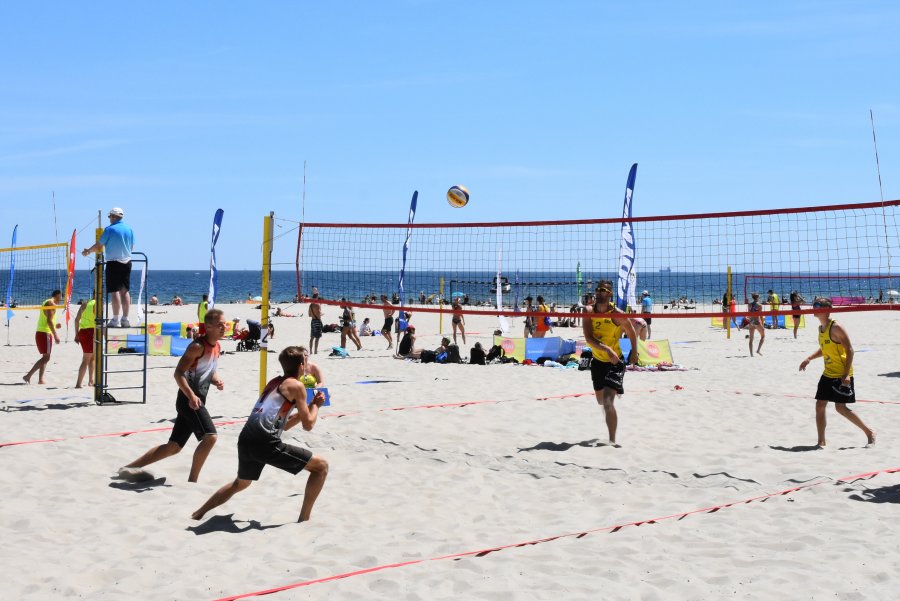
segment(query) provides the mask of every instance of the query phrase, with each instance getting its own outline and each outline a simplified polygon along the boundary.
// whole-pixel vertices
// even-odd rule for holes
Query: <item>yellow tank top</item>
[[[619,345],[619,341],[621,337],[621,327],[613,322],[611,318],[591,318],[591,324],[594,337],[613,349],[617,355],[621,356],[621,350]],[[602,362],[610,362],[608,354],[598,349],[591,348],[592,354],[594,358]]]
[[[52,316],[49,321],[45,313],[45,309],[43,308],[39,312],[39,316],[36,331],[47,333],[52,335],[55,330],[56,309],[52,309]],[[55,306],[55,300],[51,297],[42,304],[42,307],[52,307]]]
[[[824,331],[819,330],[818,339],[819,345],[823,354],[825,367],[823,376],[830,378],[839,378],[843,377],[846,361],[847,354],[844,346],[840,344],[833,342],[830,335],[834,320],[830,320]],[[852,366],[848,377],[853,375]]]
[[[95,328],[95,300],[91,299],[86,304],[79,321],[79,329],[91,329]]]
[[[208,311],[208,301],[201,301],[198,306],[198,321],[202,323],[205,321],[205,318]]]

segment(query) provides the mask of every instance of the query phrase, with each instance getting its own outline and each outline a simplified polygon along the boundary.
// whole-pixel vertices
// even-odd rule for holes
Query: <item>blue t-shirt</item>
[[[645,296],[641,301],[642,313],[652,313],[653,303],[651,296]]]
[[[134,241],[134,236],[132,228],[121,221],[106,227],[100,238],[100,242],[105,247],[106,261],[129,261],[131,258],[131,253]]]

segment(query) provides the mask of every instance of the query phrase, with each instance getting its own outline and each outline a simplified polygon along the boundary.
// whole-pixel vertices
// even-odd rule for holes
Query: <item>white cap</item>
[[[649,292],[646,290],[645,290],[641,292],[642,296],[649,296]]]
[[[115,207],[110,210],[109,215],[112,216],[116,216],[120,218],[124,217],[124,212],[122,208],[118,207]]]

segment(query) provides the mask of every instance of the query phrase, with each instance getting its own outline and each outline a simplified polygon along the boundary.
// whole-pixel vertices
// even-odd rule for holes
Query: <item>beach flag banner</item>
[[[15,270],[15,261],[16,253],[15,251],[17,239],[17,231],[18,225],[15,225],[12,237],[11,250],[10,259],[10,269],[7,288],[6,299],[7,312],[6,313],[8,323],[10,321],[14,314],[11,308],[12,302],[12,293]]]
[[[208,309],[214,308],[216,298],[217,286],[217,270],[215,249],[217,241],[219,237],[224,211],[220,207],[215,213],[212,231],[211,244],[210,275],[210,279],[208,299]]]
[[[498,253],[496,279],[496,305],[499,311],[503,311],[502,292],[503,283],[502,276],[502,247],[498,247]],[[498,322],[499,328],[504,334],[508,333],[510,328],[508,319],[504,315],[500,314],[498,317]]]
[[[68,327],[70,320],[70,304],[74,278],[75,269],[76,245],[76,238],[77,230],[73,230],[70,242],[68,254],[67,275],[67,281],[65,293],[65,321]]]
[[[406,262],[411,240],[412,226],[415,216],[418,192],[414,190],[409,211],[407,232],[402,252],[402,261],[398,281],[398,291],[400,303],[398,322],[399,331],[405,331],[407,327],[407,320],[403,309],[404,297],[404,278]]]
[[[674,363],[669,341],[666,339],[653,341],[647,340],[638,340],[638,358],[640,366],[653,366],[663,363]],[[619,342],[623,357],[627,358],[631,350],[631,341],[627,338],[623,338]]]
[[[636,306],[635,296],[636,278],[635,264],[636,254],[636,248],[633,224],[631,220],[632,216],[632,200],[636,176],[637,162],[631,166],[627,181],[622,218],[618,274],[616,290],[616,307],[625,312],[627,305]]]
[[[154,322],[156,323],[151,323],[147,324],[147,329],[148,335],[162,335],[162,324],[158,322]]]

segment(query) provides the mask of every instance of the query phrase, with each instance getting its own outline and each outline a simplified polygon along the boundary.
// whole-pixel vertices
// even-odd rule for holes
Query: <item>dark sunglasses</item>
[[[819,302],[814,302],[812,306],[815,309],[821,308],[826,306]]]

